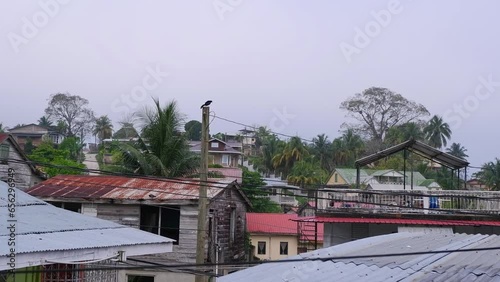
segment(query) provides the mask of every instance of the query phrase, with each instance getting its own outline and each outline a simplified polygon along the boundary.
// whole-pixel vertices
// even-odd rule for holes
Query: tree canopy
[[[428,110],[422,105],[407,99],[400,94],[394,92],[386,88],[372,87],[365,90],[361,93],[357,93],[352,97],[341,103],[340,109],[347,111],[347,117],[353,118],[357,123],[351,124],[344,124],[360,133],[364,133],[368,138],[383,141],[387,132],[391,127],[419,119],[428,115]]]
[[[58,93],[50,96],[47,108],[44,110],[47,116],[52,119],[64,121],[67,127],[67,136],[78,136],[82,138],[91,132],[93,123],[95,119],[93,111],[88,107],[89,103],[88,100],[77,95],[72,95],[68,93]]]
[[[202,124],[199,121],[195,120],[191,120],[184,125],[184,127],[188,140],[196,141],[200,141],[201,139]]]

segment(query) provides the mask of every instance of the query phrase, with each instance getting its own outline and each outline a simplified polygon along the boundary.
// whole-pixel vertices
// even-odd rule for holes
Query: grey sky
[[[371,86],[387,87],[426,106],[432,114],[443,115],[453,128],[452,142],[459,142],[467,148],[471,164],[478,165],[500,156],[496,146],[499,135],[494,124],[499,121],[500,86],[494,83],[500,80],[500,41],[498,37],[500,1],[403,1],[294,1],[232,0],[180,1],[70,1],[42,0],[38,1],[6,1],[0,11],[0,70],[2,103],[0,119],[6,126],[34,122],[41,117],[50,93],[67,92],[87,98],[97,115],[107,114],[115,123],[126,115],[126,110],[134,111],[151,102],[149,96],[159,97],[161,101],[177,100],[182,111],[191,119],[199,119],[201,113],[198,107],[208,99],[213,99],[212,109],[217,115],[248,124],[266,125],[277,131],[309,138],[321,133],[337,138],[345,113],[339,110],[339,104],[348,97]],[[376,13],[383,18],[363,43],[356,45],[356,28],[363,30],[374,26]],[[242,127],[215,120],[211,132],[234,132]],[[24,17],[31,23],[37,20],[36,30],[23,35]],[[348,44],[359,49],[348,58],[342,53],[341,44]],[[170,75],[153,80],[147,76],[157,67]],[[481,78],[494,80],[493,85],[481,88]],[[283,122],[275,112],[288,113],[290,117]],[[44,11],[40,3],[56,3]],[[460,110],[455,106],[465,104],[467,108]],[[149,88],[145,96],[139,91]]]

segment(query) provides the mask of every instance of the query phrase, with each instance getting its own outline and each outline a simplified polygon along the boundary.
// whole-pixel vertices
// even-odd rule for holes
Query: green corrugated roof
[[[338,168],[334,170],[347,182],[347,184],[351,185],[356,183],[356,169],[348,168]],[[360,179],[362,184],[365,180],[374,176],[379,176],[394,170],[388,169],[384,170],[364,169],[360,169]],[[413,185],[418,186],[425,186],[429,185],[433,182],[436,180],[430,179],[426,179],[421,173],[417,171],[413,171]],[[407,182],[409,185],[411,178],[411,171],[406,171],[406,176]],[[403,171],[395,171],[402,175],[403,175]],[[424,181],[429,184],[424,185]]]

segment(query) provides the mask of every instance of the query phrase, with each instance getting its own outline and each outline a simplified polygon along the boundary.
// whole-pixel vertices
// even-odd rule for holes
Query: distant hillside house
[[[213,138],[209,140],[208,149],[209,153],[209,164],[215,164],[220,165],[224,167],[237,167],[241,164],[242,154],[242,146],[241,142],[225,142],[217,138]],[[189,141],[190,151],[197,153],[201,153],[201,141]]]
[[[425,187],[429,189],[441,189],[440,185],[434,180],[425,178],[419,171],[406,171],[406,172],[389,169],[384,170],[360,169],[360,183],[363,185],[374,184],[380,188],[387,187],[388,190],[394,190],[394,187],[398,187],[401,191],[405,188],[410,189],[412,187],[418,186]],[[332,173],[326,185],[345,185],[354,186],[356,183],[356,169],[346,168],[337,168]],[[407,187],[402,187],[404,183]]]
[[[25,145],[30,138],[34,146],[39,146],[42,142],[45,137],[49,138],[54,144],[60,144],[64,140],[65,136],[59,132],[57,130],[55,127],[46,127],[34,124],[30,124],[13,128],[8,131],[14,137],[16,141],[23,150]]]
[[[36,184],[45,180],[45,176],[31,164],[27,163],[28,159],[15,140],[14,137],[6,133],[0,133],[0,181],[4,181],[7,182],[9,178],[9,168],[14,170],[13,176],[17,188],[24,191]]]

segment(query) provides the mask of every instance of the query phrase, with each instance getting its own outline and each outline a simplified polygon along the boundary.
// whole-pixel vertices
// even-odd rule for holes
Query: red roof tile
[[[298,235],[298,228],[296,220],[300,219],[297,214],[266,213],[246,213],[247,223],[247,231],[250,233],[261,233],[265,234],[288,235]],[[301,235],[301,239],[312,238],[314,237],[314,230],[305,230]],[[323,237],[324,231],[323,224],[318,224],[318,239],[321,243],[323,241]]]
[[[330,223],[364,223],[387,224],[394,224],[417,225],[423,225],[446,226],[482,226],[480,225],[489,226],[500,226],[500,221],[492,221],[470,220],[441,220],[419,219],[408,219],[386,218],[354,218],[332,217],[305,217],[301,218],[291,219],[297,221],[307,222]]]

